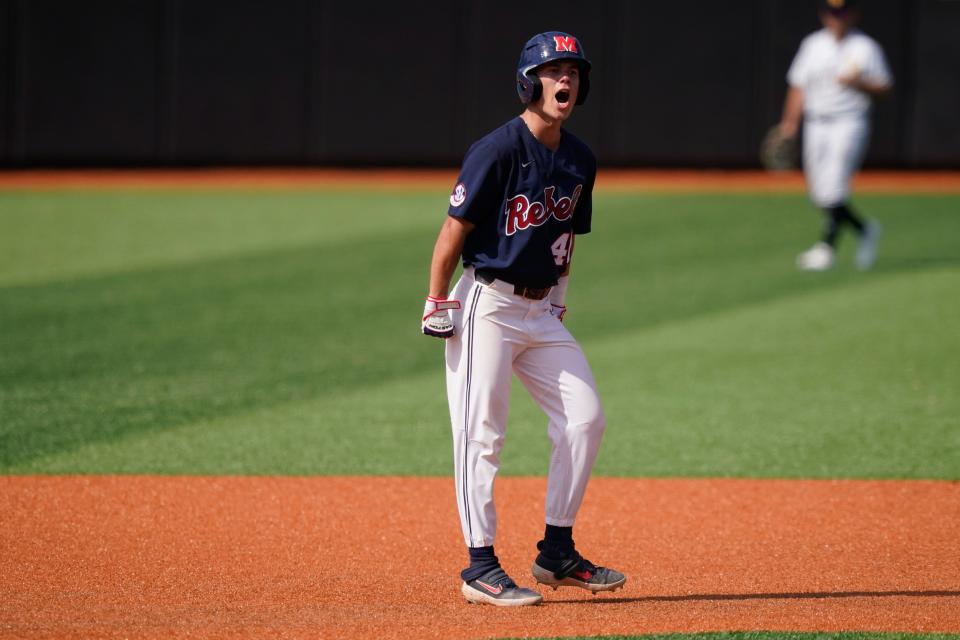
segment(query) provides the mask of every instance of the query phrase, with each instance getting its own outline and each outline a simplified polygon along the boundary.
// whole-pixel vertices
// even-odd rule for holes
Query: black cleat
[[[539,554],[532,567],[532,573],[537,583],[550,586],[555,590],[561,586],[572,586],[581,588],[594,593],[605,591],[614,591],[623,587],[627,578],[621,573],[608,568],[596,566],[574,550],[570,556],[560,561],[549,559]]]

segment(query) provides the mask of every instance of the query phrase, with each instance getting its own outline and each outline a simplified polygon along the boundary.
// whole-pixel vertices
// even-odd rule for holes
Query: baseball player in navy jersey
[[[804,39],[789,69],[787,78],[789,85],[780,126],[781,136],[795,138],[803,119],[803,165],[811,201],[825,213],[826,223],[821,240],[797,258],[797,266],[803,270],[822,271],[834,267],[838,237],[845,226],[852,228],[859,237],[856,265],[861,270],[869,269],[875,262],[881,228],[876,221],[861,219],[850,206],[850,181],[861,162],[869,140],[872,100],[887,93],[892,85],[892,77],[880,46],[856,27],[859,16],[856,0],[821,0],[820,16],[823,28]]]
[[[469,566],[461,572],[461,591],[469,602],[508,606],[540,604],[542,597],[539,592],[518,586],[502,568],[494,551],[497,523],[493,489],[506,429],[512,374],[516,375],[549,419],[547,431],[552,443],[545,512],[545,533],[531,571],[536,582],[554,587],[575,586],[595,593],[621,588],[627,579],[620,573],[588,562],[575,548],[572,530],[601,441],[605,420],[592,372],[578,343],[562,323],[575,236],[590,232],[596,161],[589,147],[561,126],[588,96],[590,64],[578,39],[561,31],[536,34],[523,46],[517,70],[517,88],[524,112],[474,143],[466,154],[432,257],[428,295],[422,320],[422,333],[445,339],[447,393],[453,431],[456,496],[464,539],[469,551]],[[448,295],[450,281],[460,259],[464,265],[462,276]]]

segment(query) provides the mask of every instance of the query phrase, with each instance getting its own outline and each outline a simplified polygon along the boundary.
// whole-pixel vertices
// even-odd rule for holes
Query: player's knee
[[[577,420],[572,421],[566,426],[567,435],[570,440],[575,440],[583,438],[596,438],[602,435],[606,426],[605,414],[599,406],[587,415],[579,416]]]
[[[834,186],[826,186],[819,189],[813,194],[812,200],[817,207],[824,209],[830,209],[842,205],[849,197],[849,190],[842,186],[836,185]]]

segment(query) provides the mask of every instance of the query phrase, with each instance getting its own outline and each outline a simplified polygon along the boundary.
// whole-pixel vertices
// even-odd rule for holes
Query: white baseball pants
[[[461,302],[461,310],[452,313],[456,334],[446,342],[447,390],[452,425],[457,503],[465,542],[470,547],[494,545],[497,523],[493,492],[506,430],[512,376],[514,372],[548,418],[548,434],[552,442],[545,512],[546,524],[572,527],[587,485],[606,424],[591,370],[579,345],[559,319],[551,315],[549,300],[532,301],[513,294],[513,286],[498,280],[487,286],[473,279],[473,268],[466,268],[452,295]]]
[[[840,117],[829,119],[820,119],[813,117],[804,121],[804,138],[803,161],[809,195],[814,204],[822,209],[840,205],[847,201],[850,195],[850,185],[852,177],[859,167],[866,150],[870,131],[868,117]]]

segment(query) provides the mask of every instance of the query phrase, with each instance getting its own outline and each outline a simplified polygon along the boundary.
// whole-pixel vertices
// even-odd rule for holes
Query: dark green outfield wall
[[[523,41],[535,32],[558,28],[578,34],[595,66],[591,99],[571,126],[593,146],[604,165],[754,166],[763,131],[777,119],[785,89],[784,74],[802,36],[817,27],[813,0],[772,0],[665,2],[631,0],[526,2],[434,1],[349,3],[330,0],[87,0],[0,0],[0,166],[261,164],[328,165],[446,165],[458,163],[470,141],[519,111],[512,87],[516,58]],[[884,44],[898,82],[896,94],[878,108],[870,164],[900,167],[960,167],[960,125],[955,113],[960,102],[960,2],[949,0],[869,0],[863,26]]]

